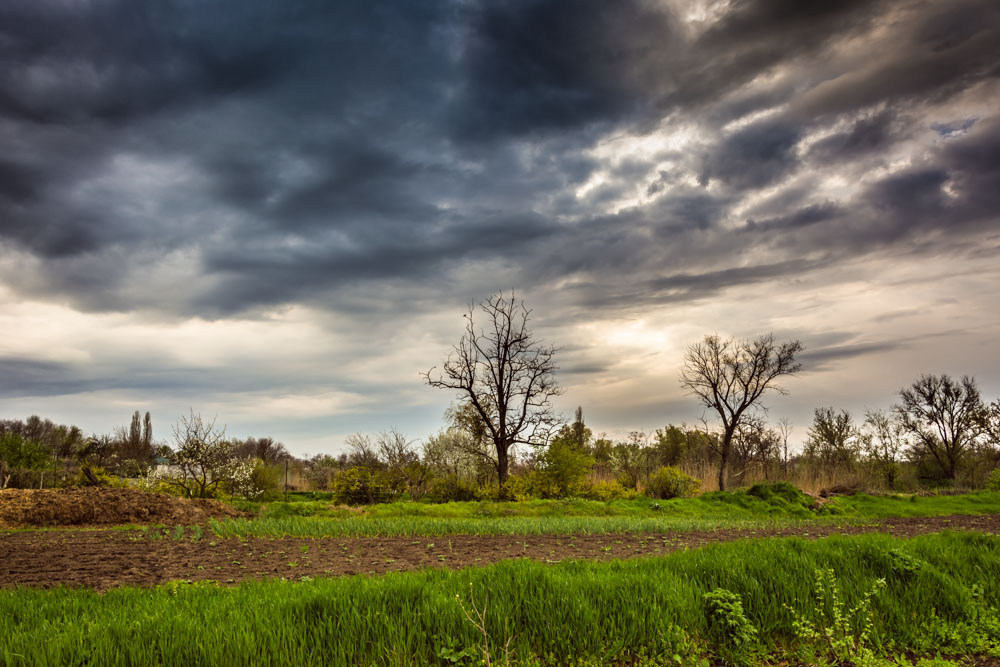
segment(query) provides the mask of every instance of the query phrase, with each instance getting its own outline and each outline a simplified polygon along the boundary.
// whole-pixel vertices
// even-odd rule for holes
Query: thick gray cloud
[[[503,287],[533,293],[545,306],[542,324],[620,317],[660,306],[702,303],[737,287],[800,281],[851,263],[889,264],[922,258],[987,259],[996,255],[1000,202],[1000,8],[986,0],[923,4],[899,0],[811,3],[788,0],[577,2],[518,0],[463,2],[328,3],[317,0],[226,0],[208,5],[169,1],[149,5],[119,0],[61,3],[10,0],[0,10],[0,282],[13,298],[68,305],[79,312],[131,314],[162,321],[250,319],[297,305],[327,313],[331,322],[389,331],[419,314],[460,305]],[[112,388],[92,372],[40,358],[4,359],[9,393],[64,391]],[[895,349],[881,342],[813,351],[817,365]],[[570,364],[571,376],[597,376],[615,364],[585,356]],[[243,387],[267,385],[264,374]]]

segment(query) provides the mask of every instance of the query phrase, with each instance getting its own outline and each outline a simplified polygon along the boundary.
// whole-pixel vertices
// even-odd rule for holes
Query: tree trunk
[[[721,450],[720,463],[718,481],[719,490],[722,491],[726,490],[726,476],[731,445],[734,430],[727,429],[724,433]]]
[[[505,444],[497,444],[497,462],[498,482],[500,487],[503,487],[509,476],[509,469],[508,446]]]

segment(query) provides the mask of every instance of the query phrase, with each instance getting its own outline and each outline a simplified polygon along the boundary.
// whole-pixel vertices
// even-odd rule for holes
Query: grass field
[[[459,534],[485,535],[660,532],[730,528],[760,529],[813,522],[856,523],[891,516],[938,516],[942,515],[1000,513],[1000,492],[987,492],[950,496],[869,496],[864,494],[836,498],[818,509],[811,507],[812,500],[788,486],[760,487],[755,495],[747,491],[706,493],[696,498],[664,501],[637,500],[604,502],[585,500],[536,500],[513,503],[483,502],[456,502],[441,504],[402,502],[362,508],[337,507],[326,501],[280,502],[242,505],[258,513],[254,518],[212,521],[209,526],[222,537],[277,536],[314,537],[360,536],[405,536]]]
[[[79,590],[20,590],[0,592],[0,662],[5,665],[481,665],[488,654],[492,664],[503,664],[506,645],[512,664],[636,664],[653,665],[744,664],[788,658],[812,665],[826,661],[879,664],[875,657],[891,658],[905,652],[1000,656],[1000,537],[945,532],[901,541],[884,535],[829,538],[811,542],[799,539],[744,540],[663,557],[605,563],[568,562],[552,566],[513,560],[480,569],[426,571],[378,577],[245,583],[234,589],[177,582],[154,589],[117,589],[102,595]],[[816,601],[816,575],[828,569],[834,573],[824,600]],[[484,614],[485,643],[472,604]],[[858,607],[870,592],[870,612]],[[833,584],[841,606],[830,599]]]

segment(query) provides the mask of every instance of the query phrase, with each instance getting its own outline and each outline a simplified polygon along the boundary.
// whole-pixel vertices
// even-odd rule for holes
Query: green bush
[[[366,467],[356,466],[345,470],[335,476],[333,482],[333,497],[336,503],[352,505],[371,504],[389,502],[399,496],[402,490],[399,483],[381,471],[373,471]]]
[[[787,482],[767,483],[763,482],[754,485],[746,491],[747,495],[766,501],[773,505],[780,506],[789,505],[794,506],[798,505],[810,510],[815,504],[815,500],[802,492],[793,485]]]
[[[565,498],[568,494],[558,481],[543,470],[533,470],[522,476],[517,477],[511,488],[512,498],[523,499],[550,499]]]
[[[255,459],[253,469],[249,481],[249,485],[258,492],[257,498],[261,500],[274,500],[281,496],[284,484],[282,467],[277,464],[268,464],[260,459]]]
[[[4,488],[9,484],[18,485],[27,481],[18,478],[17,471],[33,470],[46,470],[51,464],[52,459],[48,450],[42,443],[32,440],[26,440],[16,433],[7,433],[0,436],[0,488]]]
[[[563,498],[578,495],[583,489],[585,477],[589,474],[594,464],[594,459],[578,448],[571,444],[556,440],[539,457],[540,470],[530,475],[532,483],[538,488],[538,492],[529,495],[544,498]]]
[[[708,623],[709,633],[715,647],[717,656],[724,664],[743,665],[752,662],[757,633],[756,626],[745,616],[741,595],[720,587],[702,594]]]
[[[533,483],[522,477],[511,476],[502,486],[490,483],[481,485],[476,492],[476,499],[480,500],[501,501],[522,501],[530,499],[529,488]]]
[[[986,489],[990,491],[1000,491],[1000,468],[995,468],[989,475],[987,479],[986,485]]]
[[[651,497],[659,499],[684,498],[693,496],[700,487],[702,481],[690,476],[673,466],[666,466],[661,468],[650,477],[647,487],[647,494]]]
[[[609,482],[595,482],[585,485],[581,492],[581,496],[586,499],[602,501],[621,500],[633,499],[640,494],[634,489],[627,488],[617,481]]]
[[[128,486],[127,482],[109,473],[103,468],[99,466],[89,466],[90,471],[97,481],[97,485],[87,476],[83,469],[88,466],[83,466],[76,475],[66,479],[63,485],[67,487],[82,487],[93,486],[122,488]]]
[[[474,483],[463,480],[457,475],[451,474],[432,479],[427,495],[427,499],[433,502],[471,501],[477,499],[477,488]]]

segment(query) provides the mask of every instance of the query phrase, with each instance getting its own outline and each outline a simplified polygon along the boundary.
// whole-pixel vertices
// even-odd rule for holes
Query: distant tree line
[[[901,390],[890,409],[867,409],[861,419],[834,407],[817,407],[800,452],[790,450],[791,425],[785,418],[771,424],[764,403],[767,394],[786,393],[781,381],[802,369],[797,357],[803,348],[799,341],[777,342],[771,334],[741,341],[710,335],[687,349],[679,382],[707,411],[700,425],[670,424],[651,433],[634,431],[617,440],[593,433],[579,407],[569,423],[556,417],[550,401],[563,392],[555,381],[557,348],[537,341],[528,327],[531,311],[512,295],[497,294],[466,312],[464,333],[440,368],[423,374],[427,385],[452,391],[455,399],[445,415],[445,428],[421,443],[392,428],[376,434],[355,433],[345,440],[342,454],[297,458],[272,437],[228,438],[224,428],[192,411],[172,427],[172,442],[155,441],[150,413],[134,412],[129,423],[108,434],[85,436],[78,427],[55,424],[39,417],[0,421],[0,486],[35,486],[60,484],[95,484],[125,478],[151,489],[189,496],[233,495],[249,498],[275,498],[289,490],[327,491],[337,503],[370,504],[405,498],[432,501],[491,499],[582,497],[606,500],[646,494],[660,498],[688,495],[698,488],[745,486],[758,481],[790,481],[802,488],[913,490],[922,486],[983,487],[1000,481],[1000,400],[985,402],[974,378],[925,374]]]

